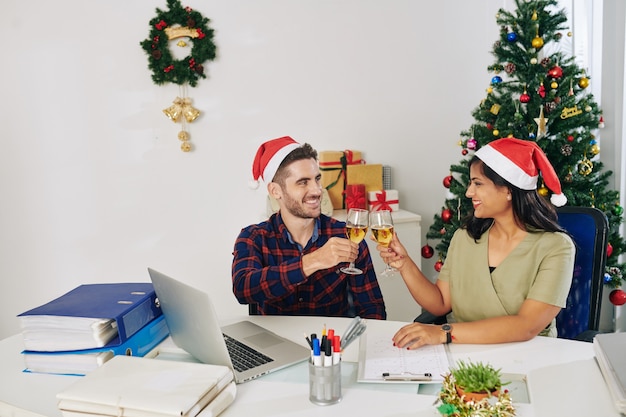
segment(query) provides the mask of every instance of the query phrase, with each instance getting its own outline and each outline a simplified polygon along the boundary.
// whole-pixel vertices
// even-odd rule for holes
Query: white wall
[[[321,150],[362,149],[368,162],[393,166],[393,186],[400,190],[401,207],[422,215],[424,235],[446,196],[441,183],[451,164],[460,161],[459,132],[472,124],[471,110],[478,105],[492,76],[485,69],[493,62],[489,51],[499,32],[494,17],[503,0],[464,1],[364,0],[235,0],[182,2],[210,17],[219,57],[205,66],[210,77],[188,92],[203,115],[189,127],[195,152],[181,153],[176,135],[180,128],[161,113],[179,93],[177,85],[157,86],[151,83],[146,56],[138,43],[149,35],[148,22],[166,1],[3,0],[0,34],[3,44],[0,72],[0,189],[3,194],[0,215],[0,338],[19,332],[17,314],[57,296],[84,282],[148,281],[146,267],[153,267],[212,293],[224,315],[245,313],[246,308],[237,304],[230,290],[231,251],[234,240],[242,226],[258,221],[265,209],[265,193],[248,189],[251,160],[260,141],[288,134]],[[432,271],[432,261],[424,262],[425,271]]]

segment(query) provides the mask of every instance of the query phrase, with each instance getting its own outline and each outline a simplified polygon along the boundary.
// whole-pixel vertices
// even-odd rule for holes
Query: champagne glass
[[[377,243],[385,247],[388,247],[393,237],[394,228],[391,211],[387,210],[382,210],[378,211],[374,211],[370,213],[370,226],[373,236]],[[398,271],[386,263],[386,268],[379,274],[385,277],[393,274]]]
[[[364,238],[367,233],[368,225],[368,210],[353,208],[349,210],[346,221],[346,232],[348,239],[355,243],[359,244]],[[358,268],[356,268],[354,262],[351,262],[349,266],[341,268],[340,270],[345,273],[355,275],[362,274],[363,271]]]

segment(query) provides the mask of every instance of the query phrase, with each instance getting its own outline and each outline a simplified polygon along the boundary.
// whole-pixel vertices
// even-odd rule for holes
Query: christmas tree
[[[595,135],[603,123],[602,113],[589,89],[590,77],[574,63],[574,58],[560,51],[558,43],[566,36],[572,36],[571,32],[565,32],[567,19],[565,12],[557,9],[557,0],[516,0],[517,10],[513,13],[500,9],[495,18],[501,29],[499,39],[494,43],[492,53],[496,61],[488,67],[491,79],[486,96],[472,112],[475,121],[467,131],[461,132],[460,144],[464,159],[450,167],[450,175],[444,178],[443,185],[450,190],[441,214],[436,214],[427,234],[427,239],[439,240],[434,250],[428,243],[422,248],[422,255],[427,259],[436,253],[439,257],[434,267],[438,272],[445,261],[450,240],[464,218],[472,209],[471,200],[465,197],[469,176],[468,164],[473,152],[493,140],[508,137],[535,141],[545,152],[559,176],[568,205],[600,208],[606,215],[610,228],[605,284],[613,290],[611,300],[615,305],[626,300],[621,289],[624,266],[617,258],[626,250],[626,245],[619,232],[623,217],[623,209],[619,204],[619,192],[607,188],[612,172],[604,170],[598,156],[600,151]],[[538,193],[548,199],[550,192],[539,179]],[[551,54],[546,53],[547,49],[558,51]],[[613,299],[613,292],[617,295],[616,303]]]

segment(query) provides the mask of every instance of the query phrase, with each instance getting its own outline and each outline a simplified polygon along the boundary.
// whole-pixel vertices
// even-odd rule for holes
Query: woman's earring
[[[507,200],[510,201],[511,199],[511,195],[507,195]]]

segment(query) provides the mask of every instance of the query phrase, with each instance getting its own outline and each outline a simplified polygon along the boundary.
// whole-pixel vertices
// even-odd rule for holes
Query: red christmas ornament
[[[611,303],[617,306],[625,305],[626,301],[626,292],[620,289],[615,289],[610,293],[609,298]]]
[[[445,188],[450,188],[451,182],[453,179],[452,175],[448,175],[450,176],[446,176],[443,180],[443,184]]]
[[[567,139],[569,142],[573,142],[575,138],[574,137],[573,135],[568,135]]]
[[[468,154],[468,150],[467,149],[463,149],[461,152],[463,156],[464,156]]]
[[[434,250],[431,246],[427,244],[422,247],[421,250],[422,257],[426,258],[427,259],[431,258],[434,254]]]
[[[611,244],[609,243],[611,242],[607,243],[607,258],[611,256],[613,252],[613,248]]]
[[[438,260],[434,265],[434,269],[438,272],[440,272],[443,265],[443,262],[440,260]]]
[[[558,66],[555,66],[548,71],[548,76],[554,79],[559,79],[563,76],[563,72],[562,68],[557,65]]]
[[[445,228],[441,228],[440,230],[440,234],[443,235],[447,234],[446,233],[446,229]]]
[[[444,223],[448,223],[451,221],[452,217],[452,211],[449,209],[444,209],[442,212],[441,216]]]
[[[526,92],[522,94],[519,99],[521,103],[528,103],[530,100],[530,94],[529,96]]]

